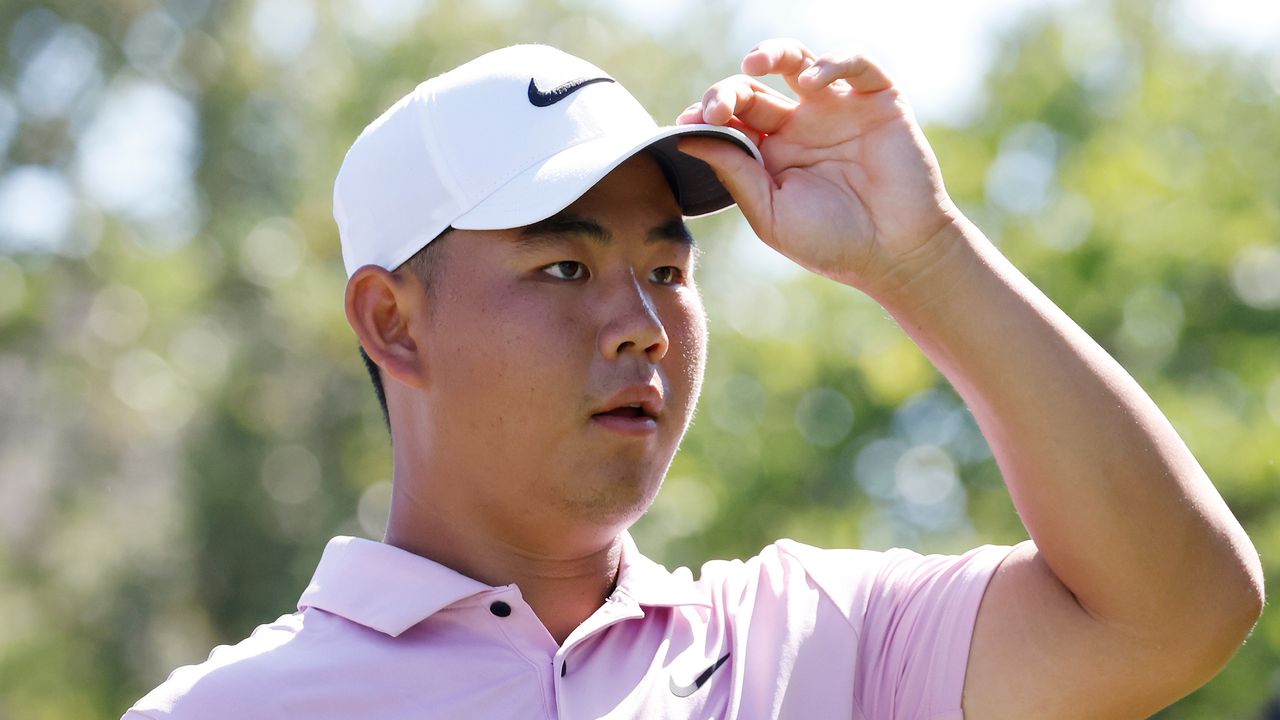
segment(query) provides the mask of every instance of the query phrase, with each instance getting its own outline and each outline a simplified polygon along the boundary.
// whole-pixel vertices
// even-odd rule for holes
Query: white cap
[[[493,51],[421,84],[366,127],[349,150],[335,182],[334,207],[348,277],[367,263],[393,270],[446,229],[506,229],[532,224],[564,209],[625,160],[641,150],[649,150],[663,167],[685,216],[705,215],[734,205],[732,198],[705,163],[675,150],[677,135],[708,135],[730,140],[760,161],[759,151],[743,134],[730,128],[708,125],[658,126],[634,97],[608,75],[590,63],[545,45],[519,45]]]

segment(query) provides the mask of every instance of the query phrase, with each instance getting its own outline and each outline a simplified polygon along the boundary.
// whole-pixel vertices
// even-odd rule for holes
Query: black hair
[[[439,253],[438,249],[445,237],[453,228],[448,227],[396,269],[406,268],[415,275],[425,287],[429,301],[434,298],[434,291],[440,268]],[[387,427],[390,432],[389,415],[380,367],[372,360],[362,345],[358,345],[359,353],[369,375]]]
[[[369,375],[387,427],[390,432],[389,415],[387,407],[384,388],[380,374],[380,368],[369,356],[362,345],[358,345],[359,354],[363,361]]]

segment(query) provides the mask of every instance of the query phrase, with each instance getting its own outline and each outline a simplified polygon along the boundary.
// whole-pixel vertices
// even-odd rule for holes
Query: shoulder
[[[218,645],[204,662],[175,669],[164,682],[134,704],[129,712],[143,718],[193,720],[205,718],[279,718],[284,711],[296,712],[301,708],[288,708],[289,694],[299,688],[298,679],[311,676],[327,655],[321,646],[332,643],[333,633],[325,626],[339,620],[322,612],[305,611],[282,616],[272,623],[258,626],[248,637],[234,645]]]
[[[998,566],[1013,548],[1001,545],[982,545],[960,555],[922,554],[902,547],[881,551],[861,549],[825,549],[788,539],[780,539],[747,560],[717,560],[703,564],[700,582],[720,602],[742,601],[768,594],[786,600],[815,594],[832,602],[852,621],[865,617],[870,607],[890,596],[927,594],[937,596],[981,593]]]

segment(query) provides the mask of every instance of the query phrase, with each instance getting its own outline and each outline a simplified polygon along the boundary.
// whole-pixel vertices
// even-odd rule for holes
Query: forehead
[[[672,216],[681,217],[680,209],[667,176],[657,161],[648,153],[640,152],[625,161],[598,182],[582,196],[566,208],[567,212],[575,214],[608,212],[622,215],[633,214]]]
[[[588,239],[602,245],[610,245],[619,234],[631,238],[641,238],[647,243],[669,243],[690,248],[694,244],[666,175],[656,160],[643,153],[629,159],[600,181],[579,199],[554,215],[526,226],[507,231],[506,235],[521,249],[532,250],[565,242],[572,238]]]
[[[452,229],[446,235],[455,236],[442,250],[450,257],[449,264],[477,262],[480,255],[492,252],[527,251],[556,246],[575,238],[609,244],[619,236],[631,238],[640,237],[647,243],[663,242],[692,248],[693,239],[684,223],[682,213],[666,175],[657,160],[642,151],[621,164],[565,209],[545,219],[523,227],[501,230],[474,230]],[[462,256],[454,259],[455,251]]]

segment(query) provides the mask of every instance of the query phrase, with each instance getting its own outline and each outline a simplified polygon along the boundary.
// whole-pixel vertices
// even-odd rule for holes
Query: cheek
[[[557,380],[573,372],[579,359],[584,335],[589,333],[588,322],[582,315],[580,307],[546,302],[515,287],[494,289],[470,298],[471,303],[449,323],[446,332],[455,338],[456,357],[446,359],[458,377],[466,377],[466,385],[485,395],[501,394],[510,399],[506,407],[530,407],[530,403],[564,382]]]
[[[707,329],[705,313],[699,298],[696,296],[681,303],[679,307],[679,321],[673,326],[669,326],[668,330],[672,353],[678,357],[681,368],[681,374],[691,389],[690,397],[695,400],[701,384],[706,361]]]

